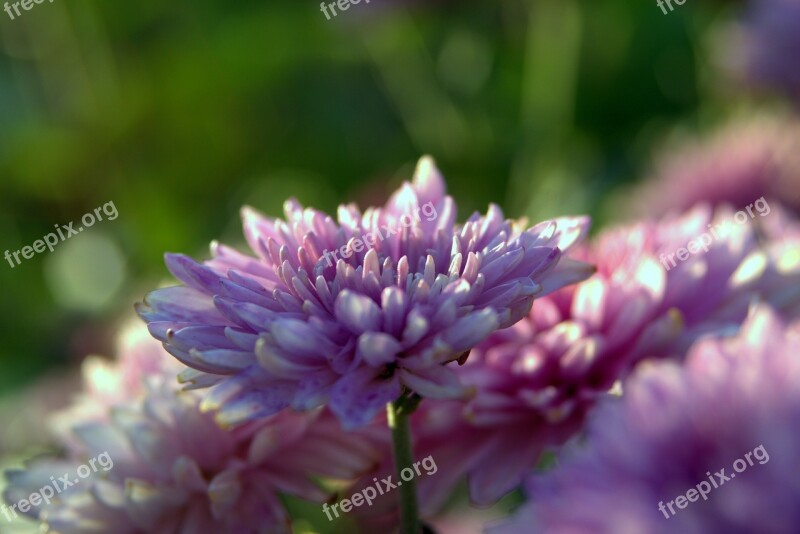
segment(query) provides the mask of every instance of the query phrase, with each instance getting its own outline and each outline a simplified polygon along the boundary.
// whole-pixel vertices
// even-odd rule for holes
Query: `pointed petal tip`
[[[207,396],[201,400],[199,407],[201,413],[207,413],[216,411],[220,408],[220,404]]]
[[[436,165],[435,160],[430,154],[425,154],[419,158],[416,168],[418,172],[421,171],[438,170]]]
[[[152,309],[147,305],[146,299],[147,301],[147,296],[145,295],[141,302],[134,303],[133,307],[136,314],[143,320],[146,319],[142,316]]]
[[[219,427],[223,430],[228,431],[235,429],[239,424],[228,420],[223,416],[221,412],[219,412],[215,415],[214,420],[218,427]]]
[[[423,196],[433,198],[440,198],[445,195],[446,189],[443,177],[433,157],[429,155],[424,155],[418,161],[415,170],[412,183],[414,189],[420,192],[425,190],[428,194]]]
[[[258,214],[257,210],[251,206],[247,205],[243,205],[240,209],[240,216],[244,219],[248,219],[253,217]]]
[[[182,258],[187,258],[189,257],[184,254],[180,253],[169,252],[165,252],[163,256],[165,261],[165,262],[170,261],[176,261],[181,259]]]

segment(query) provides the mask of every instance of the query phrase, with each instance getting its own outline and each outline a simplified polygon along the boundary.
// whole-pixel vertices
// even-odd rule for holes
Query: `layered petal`
[[[405,389],[441,398],[463,398],[467,390],[453,373],[438,369],[466,356],[467,352],[497,330],[511,326],[529,312],[534,299],[585,278],[593,273],[591,267],[577,260],[562,261],[562,255],[587,233],[589,222],[585,217],[570,217],[542,223],[531,228],[506,220],[500,208],[492,204],[485,216],[474,214],[462,225],[455,224],[456,208],[431,157],[421,158],[412,182],[403,184],[382,207],[360,211],[355,205],[339,206],[337,220],[291,200],[284,205],[285,220],[266,217],[247,207],[242,213],[245,238],[254,255],[250,257],[218,244],[212,246],[213,259],[201,264],[185,256],[169,254],[165,259],[170,272],[185,285],[153,291],[137,309],[152,333],[181,362],[199,373],[190,378],[192,389],[213,386],[202,406],[217,413],[219,421],[229,426],[271,415],[290,406],[303,410],[327,403],[349,429],[369,422],[384,403]]]

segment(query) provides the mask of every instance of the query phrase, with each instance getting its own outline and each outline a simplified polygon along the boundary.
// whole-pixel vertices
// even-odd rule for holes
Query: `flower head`
[[[489,504],[519,485],[545,449],[561,446],[582,429],[588,414],[602,398],[621,392],[618,384],[644,357],[684,357],[690,345],[707,334],[736,332],[745,318],[751,301],[770,302],[788,317],[797,317],[800,304],[800,265],[796,240],[774,250],[776,243],[759,244],[752,226],[735,224],[731,209],[700,206],[684,214],[665,218],[657,222],[643,222],[604,232],[588,245],[573,251],[574,257],[597,264],[597,272],[587,280],[538,300],[528,317],[508,329],[494,333],[474,350],[466,364],[456,370],[462,382],[475,388],[475,395],[467,400],[428,402],[413,417],[416,453],[440,458],[441,474],[419,481],[424,513],[434,514],[462,475],[468,474],[471,499],[479,504]],[[682,262],[673,253],[712,228],[719,228],[718,239],[709,238],[706,252],[702,248]]]
[[[405,387],[425,397],[446,398],[463,397],[469,392],[446,364],[460,358],[492,332],[510,326],[528,313],[535,298],[586,277],[591,271],[587,265],[559,257],[586,231],[586,218],[568,218],[542,223],[529,229],[505,220],[500,209],[492,204],[486,217],[475,214],[462,225],[455,225],[456,209],[432,160],[421,159],[413,183],[405,183],[382,208],[371,208],[362,213],[354,205],[339,207],[338,220],[289,200],[285,205],[286,221],[264,217],[248,207],[243,210],[244,232],[255,258],[216,244],[212,247],[213,258],[202,265],[185,256],[167,255],[167,267],[185,285],[153,291],[138,310],[152,332],[177,359],[196,370],[182,378],[197,387],[212,386],[203,408],[216,411],[219,422],[232,425],[272,414],[290,406],[302,411],[328,403],[344,425],[351,428],[366,424]]]
[[[80,447],[73,433],[72,428],[76,421],[89,422],[108,422],[110,417],[110,409],[114,406],[138,400],[145,391],[145,383],[150,377],[160,376],[165,388],[172,384],[173,389],[178,390],[177,376],[185,367],[165,353],[160,343],[152,338],[138,320],[125,326],[118,336],[116,344],[116,358],[112,360],[101,356],[90,356],[84,359],[81,368],[83,388],[72,403],[49,417],[49,425],[54,438],[63,445]]]
[[[290,495],[321,503],[333,496],[314,481],[319,478],[349,480],[369,470],[376,461],[372,435],[362,432],[344,434],[334,416],[324,409],[302,414],[286,412],[229,430],[221,429],[210,414],[199,411],[200,395],[193,391],[177,391],[174,372],[152,367],[142,367],[141,354],[121,356],[119,363],[105,368],[111,384],[129,381],[123,373],[134,367],[143,371],[137,392],[118,404],[105,405],[105,417],[73,407],[58,419],[70,422],[71,438],[62,442],[66,453],[60,458],[40,458],[29,463],[25,469],[6,472],[9,484],[3,496],[8,504],[16,503],[49,485],[66,472],[72,479],[82,466],[99,459],[103,467],[68,487],[58,484],[50,502],[27,512],[53,531],[65,534],[108,533],[128,534],[217,532],[232,533],[290,532],[289,519],[280,496]],[[99,404],[109,397],[91,393]],[[161,360],[172,359],[159,348]],[[79,400],[79,406],[85,406],[88,396]]]
[[[735,121],[716,132],[707,140],[692,138],[664,151],[656,163],[650,180],[642,185],[632,204],[640,216],[663,215],[670,212],[687,210],[698,203],[704,202],[714,205],[729,204],[738,209],[744,209],[749,205],[759,219],[763,214],[762,207],[754,205],[763,197],[772,204],[781,203],[800,213],[800,127],[797,123],[764,116],[745,120]]]
[[[800,486],[796,483],[797,459],[800,454],[800,437],[796,430],[800,422],[800,323],[787,330],[768,307],[755,309],[738,336],[707,338],[693,347],[683,368],[671,360],[642,365],[626,384],[623,398],[603,405],[590,424],[586,448],[572,453],[552,472],[530,480],[528,488],[531,499],[515,521],[493,532],[509,534],[538,530],[544,532],[606,533],[629,532],[669,533],[736,532],[796,532],[800,526]],[[688,492],[694,489],[694,500],[686,504]],[[674,505],[683,495],[683,506]],[[699,499],[699,489],[706,493]]]

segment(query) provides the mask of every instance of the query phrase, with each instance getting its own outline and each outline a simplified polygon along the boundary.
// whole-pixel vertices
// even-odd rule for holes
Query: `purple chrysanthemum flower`
[[[662,215],[670,212],[686,210],[698,203],[705,202],[715,205],[730,204],[740,210],[764,197],[772,205],[780,203],[800,213],[800,128],[797,124],[768,117],[758,118],[733,122],[720,130],[707,140],[692,138],[664,152],[657,161],[650,180],[644,183],[631,205],[640,216]]]
[[[750,0],[744,16],[739,24],[729,32],[728,38],[723,40],[719,56],[719,62],[739,77],[744,79],[755,86],[779,90],[795,102],[800,104],[800,74],[796,65],[796,58],[800,51],[800,34],[796,31],[800,21],[800,3],[796,0]]]
[[[597,265],[597,273],[587,280],[538,300],[529,316],[512,327],[496,333],[473,350],[468,362],[457,370],[461,382],[474,387],[476,394],[468,400],[425,402],[412,417],[417,455],[432,455],[440,465],[439,474],[418,481],[423,515],[432,517],[464,474],[468,474],[471,499],[478,504],[489,504],[520,484],[526,472],[536,464],[543,450],[560,446],[582,429],[587,415],[643,357],[682,357],[695,340],[710,333],[735,331],[746,317],[749,304],[758,300],[770,302],[791,318],[800,314],[800,262],[798,241],[783,243],[779,250],[771,251],[776,242],[759,243],[752,226],[729,223],[734,212],[723,207],[713,212],[708,206],[700,206],[682,215],[605,231],[589,246],[574,251],[574,257]],[[719,238],[675,266],[661,259],[709,230],[709,225],[719,229]],[[387,453],[380,471],[389,473],[392,467]],[[365,513],[382,513],[376,508]]]
[[[348,481],[371,469],[377,460],[376,445],[382,438],[367,432],[343,433],[336,418],[325,408],[302,414],[289,411],[229,430],[221,429],[210,414],[200,412],[200,395],[193,391],[177,391],[172,363],[166,370],[148,356],[149,348],[136,343],[138,352],[123,354],[116,364],[102,367],[102,379],[93,365],[84,367],[89,386],[127,384],[121,397],[106,387],[91,388],[75,407],[58,417],[62,423],[69,419],[72,436],[60,443],[65,450],[63,458],[34,460],[23,469],[6,472],[9,484],[3,496],[10,507],[48,485],[66,473],[70,482],[81,467],[94,461],[95,471],[66,489],[60,481],[50,501],[25,512],[54,532],[65,534],[109,533],[126,534],[274,533],[290,532],[289,518],[280,498],[284,494],[322,503],[334,496],[315,482],[318,478]],[[139,372],[140,384],[132,384],[127,371]],[[167,362],[173,359],[158,346],[159,358]],[[96,402],[94,409],[87,409],[90,398]],[[98,407],[106,412],[98,417]]]
[[[405,183],[383,208],[372,208],[362,213],[353,205],[339,207],[338,223],[328,216],[290,200],[285,205],[286,221],[265,217],[246,207],[243,212],[245,236],[256,257],[246,256],[219,244],[212,247],[213,259],[203,264],[181,255],[167,255],[167,267],[185,285],[154,291],[138,309],[151,331],[176,358],[197,371],[182,378],[197,387],[213,386],[203,404],[204,409],[217,411],[218,421],[228,426],[267,416],[289,407],[304,411],[327,403],[347,428],[367,424],[387,403],[398,398],[404,387],[424,397],[445,398],[463,397],[468,391],[445,364],[461,358],[492,332],[510,326],[529,312],[533,299],[588,276],[589,266],[559,257],[585,231],[586,218],[567,218],[542,223],[527,230],[505,219],[499,207],[491,205],[487,216],[474,215],[463,225],[455,225],[456,207],[430,157],[421,159],[412,183]]]
[[[531,499],[512,523],[491,532],[499,534],[538,532],[605,533],[680,533],[734,532],[787,533],[800,531],[800,486],[797,481],[800,453],[800,343],[800,323],[787,329],[767,307],[756,309],[737,337],[701,339],[691,350],[684,368],[671,361],[644,364],[626,383],[624,398],[599,408],[590,424],[587,447],[568,456],[553,472],[531,479],[527,488]]]

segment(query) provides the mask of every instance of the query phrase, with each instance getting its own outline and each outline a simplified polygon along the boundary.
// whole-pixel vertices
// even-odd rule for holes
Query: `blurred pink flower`
[[[6,471],[9,484],[3,496],[10,506],[52,482],[51,478],[73,472],[88,459],[107,453],[114,467],[97,473],[58,494],[51,504],[31,509],[28,514],[53,531],[65,534],[107,533],[124,534],[176,533],[191,534],[206,532],[240,534],[270,532],[290,532],[290,520],[280,498],[285,494],[321,503],[334,496],[318,484],[318,479],[349,481],[370,470],[378,459],[371,430],[344,434],[335,417],[327,410],[320,409],[301,414],[290,411],[230,430],[219,427],[211,414],[200,411],[200,395],[193,391],[180,391],[175,379],[179,365],[154,341],[145,339],[146,329],[143,325],[124,338],[119,359],[113,363],[91,363],[85,366],[87,391],[76,405],[57,417],[69,430],[60,444],[66,449],[62,458],[40,458],[29,463],[25,469]]]
[[[800,314],[800,264],[796,240],[794,250],[776,250],[777,240],[761,245],[751,225],[733,225],[707,248],[666,271],[659,257],[671,252],[732,217],[732,210],[722,207],[714,212],[707,206],[699,206],[683,215],[666,217],[660,221],[640,223],[605,232],[587,246],[573,252],[575,258],[597,264],[597,273],[587,280],[538,300],[528,318],[505,330],[499,331],[473,350],[465,365],[457,369],[461,381],[474,387],[477,395],[466,401],[424,402],[412,417],[416,456],[432,455],[441,466],[438,475],[419,480],[423,514],[432,517],[464,475],[468,475],[471,498],[478,504],[489,504],[517,486],[546,449],[560,446],[582,429],[587,415],[601,398],[622,390],[615,386],[645,357],[683,357],[691,344],[705,335],[736,332],[753,302],[765,301],[781,308],[788,318]],[[381,470],[389,473],[388,455]]]
[[[784,205],[800,213],[800,124],[763,116],[747,120],[738,120],[717,131],[708,139],[688,138],[678,145],[664,151],[656,163],[650,180],[645,182],[634,195],[626,200],[637,215],[648,217],[683,211],[700,202],[707,202],[713,205],[730,204],[740,210],[763,196],[771,203]]]
[[[110,359],[100,356],[89,356],[82,363],[81,370],[83,381],[83,389],[69,406],[57,412],[50,417],[52,427],[56,436],[66,444],[75,439],[71,428],[75,421],[108,421],[110,416],[109,407],[135,401],[143,394],[147,377],[160,376],[166,387],[171,384],[177,392],[179,386],[177,375],[186,368],[164,351],[161,343],[151,337],[146,328],[138,321],[131,321],[123,327],[116,340],[116,359]]]
[[[700,534],[710,532],[787,533],[800,531],[800,489],[796,477],[800,452],[800,358],[800,322],[787,329],[768,307],[756,308],[736,337],[712,337],[700,341],[690,350],[685,367],[671,361],[643,364],[626,383],[622,400],[608,403],[596,411],[589,427],[586,447],[567,453],[558,467],[545,475],[532,477],[528,484],[529,501],[508,524],[489,531],[495,534],[511,534],[535,532],[562,532],[594,534],[629,532]],[[672,515],[665,504],[705,482],[706,496],[686,505],[675,507]],[[722,477],[709,474],[723,468]]]

